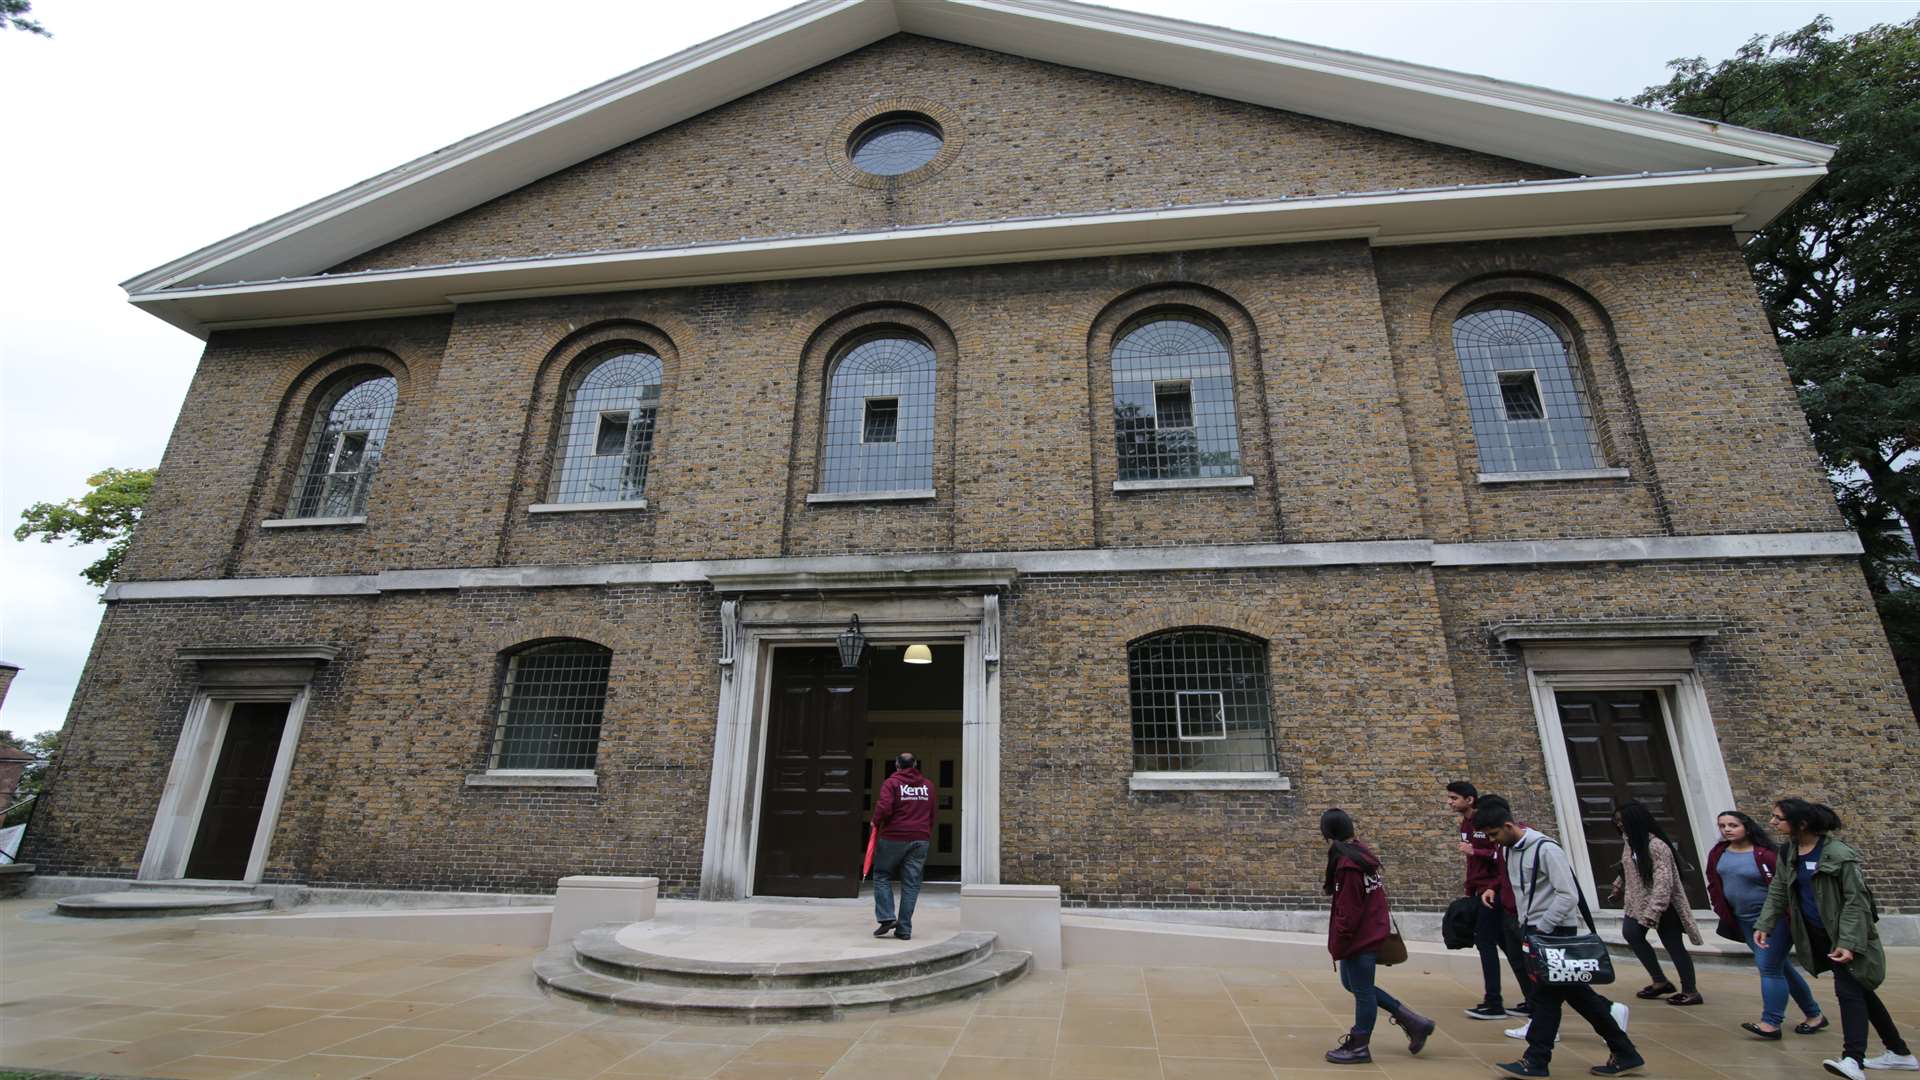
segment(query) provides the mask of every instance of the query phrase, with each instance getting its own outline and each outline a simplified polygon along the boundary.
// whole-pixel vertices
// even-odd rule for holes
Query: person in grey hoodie
[[[1509,808],[1490,806],[1475,811],[1473,825],[1509,851],[1505,864],[1524,934],[1574,934],[1581,897],[1568,856],[1558,843],[1540,833],[1517,825]],[[1604,1040],[1611,1054],[1607,1063],[1589,1069],[1596,1076],[1622,1075],[1643,1067],[1645,1063],[1616,1017],[1615,1006],[1586,984],[1540,984],[1535,985],[1532,1015],[1526,1031],[1527,1049],[1521,1060],[1496,1066],[1507,1074],[1523,1077],[1546,1077],[1561,1022],[1563,1004],[1572,1006]]]

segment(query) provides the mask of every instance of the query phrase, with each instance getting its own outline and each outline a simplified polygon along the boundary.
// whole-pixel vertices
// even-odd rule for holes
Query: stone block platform
[[[55,911],[62,915],[87,918],[157,918],[196,915],[217,915],[267,910],[272,907],[273,898],[258,894],[245,886],[228,883],[179,880],[175,881],[135,881],[124,891],[65,896],[56,900]]]

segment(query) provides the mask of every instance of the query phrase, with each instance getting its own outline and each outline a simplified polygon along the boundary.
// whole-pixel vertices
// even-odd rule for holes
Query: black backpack
[[[1444,914],[1441,927],[1443,942],[1448,949],[1458,950],[1473,946],[1481,903],[1477,896],[1463,896],[1453,901]]]

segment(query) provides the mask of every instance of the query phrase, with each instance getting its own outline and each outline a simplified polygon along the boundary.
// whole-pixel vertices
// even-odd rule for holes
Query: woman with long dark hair
[[[1718,815],[1716,824],[1722,838],[1705,860],[1709,899],[1724,928],[1735,927],[1754,955],[1761,982],[1763,1010],[1760,1023],[1743,1022],[1740,1027],[1760,1039],[1779,1041],[1789,995],[1806,1017],[1795,1029],[1797,1034],[1810,1035],[1830,1027],[1805,978],[1791,960],[1792,936],[1777,923],[1768,927],[1768,945],[1763,949],[1755,940],[1756,922],[1776,873],[1779,856],[1766,829],[1745,813],[1731,809]]]
[[[1379,1012],[1384,1011],[1408,1036],[1410,1053],[1418,1054],[1436,1027],[1433,1021],[1414,1012],[1374,983],[1378,951],[1392,930],[1380,859],[1356,838],[1354,823],[1348,813],[1335,807],[1322,813],[1320,834],[1329,843],[1323,889],[1332,900],[1328,948],[1338,967],[1342,986],[1355,997],[1355,1023],[1338,1047],[1325,1053],[1326,1060],[1335,1064],[1363,1064],[1371,1062],[1369,1043]]]
[[[1621,875],[1613,882],[1612,895],[1624,895],[1623,931],[1628,944],[1654,981],[1635,994],[1642,999],[1665,997],[1670,1004],[1688,1006],[1704,1003],[1698,991],[1694,966],[1682,934],[1697,945],[1703,943],[1683,887],[1674,844],[1643,804],[1632,800],[1620,806],[1613,819],[1626,841],[1626,856],[1621,863]],[[1648,938],[1649,931],[1657,931],[1682,981],[1678,992],[1666,977]]]
[[[1776,803],[1772,821],[1789,834],[1779,853],[1783,870],[1774,877],[1756,923],[1755,940],[1764,950],[1771,942],[1773,926],[1783,917],[1789,920],[1798,963],[1815,974],[1831,970],[1842,1019],[1843,1047],[1840,1057],[1823,1061],[1826,1071],[1851,1080],[1864,1080],[1864,1069],[1920,1069],[1919,1064],[1875,991],[1886,975],[1886,958],[1875,924],[1877,915],[1857,851],[1831,835],[1842,827],[1839,817],[1828,807],[1792,797]],[[1869,1025],[1880,1035],[1885,1051],[1872,1060],[1864,1057]]]

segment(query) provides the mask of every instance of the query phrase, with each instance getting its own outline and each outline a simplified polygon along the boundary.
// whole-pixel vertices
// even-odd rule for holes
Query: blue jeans
[[[1778,925],[1770,934],[1767,947],[1763,949],[1754,940],[1755,925],[1751,920],[1741,919],[1740,925],[1747,944],[1754,955],[1761,980],[1763,1002],[1762,1023],[1779,1028],[1784,1022],[1786,1005],[1789,994],[1809,1021],[1819,1017],[1821,1010],[1807,982],[1792,960],[1793,939],[1788,920],[1783,917]]]
[[[1401,1003],[1375,984],[1376,954],[1373,950],[1354,954],[1338,962],[1341,985],[1355,997],[1355,1021],[1352,1031],[1369,1034],[1374,1030],[1378,1011],[1395,1011],[1401,1008]]]
[[[895,922],[897,934],[911,935],[912,918],[922,881],[923,868],[929,849],[929,840],[910,841],[881,838],[876,841],[872,873],[876,922],[882,923]],[[897,877],[902,885],[897,917],[893,892],[893,881]]]

